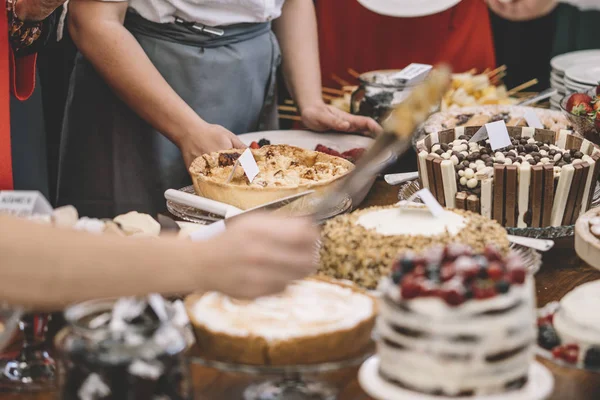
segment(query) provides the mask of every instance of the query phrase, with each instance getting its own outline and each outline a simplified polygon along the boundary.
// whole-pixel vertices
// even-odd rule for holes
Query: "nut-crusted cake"
[[[579,286],[563,297],[559,303],[554,302],[547,305],[539,312],[538,325],[538,345],[543,348],[552,352],[553,357],[568,363],[600,370],[600,311],[600,279]]]
[[[375,300],[355,286],[327,279],[310,278],[291,284],[283,293],[250,301],[241,301],[213,292],[202,295],[192,295],[186,299],[186,307],[197,337],[197,344],[203,356],[212,359],[254,365],[287,365],[308,364],[344,360],[362,353],[369,345],[376,312]]]
[[[522,388],[528,380],[529,367],[532,360],[535,337],[534,290],[533,279],[526,274],[522,260],[513,253],[505,257],[492,246],[488,246],[482,254],[473,253],[467,246],[451,245],[445,248],[439,246],[421,254],[405,252],[394,264],[391,276],[384,278],[381,283],[380,315],[377,320],[377,351],[380,362],[379,374],[385,380],[400,387],[428,394],[457,397],[498,394]]]
[[[410,250],[420,251],[437,244],[443,245],[457,242],[469,245],[477,251],[482,251],[487,243],[495,243],[504,254],[509,250],[509,244],[506,232],[499,224],[485,217],[463,210],[447,210],[441,218],[435,218],[426,208],[419,206],[401,207],[395,206],[375,207],[356,211],[350,214],[342,215],[326,222],[323,228],[320,253],[320,274],[340,279],[351,280],[363,287],[374,289],[381,278],[389,273],[391,264],[399,252]]]
[[[600,150],[592,142],[564,131],[557,132],[530,128],[508,128],[512,144],[497,151],[492,151],[488,140],[472,143],[468,140],[478,131],[479,126],[447,130],[429,135],[418,143],[418,167],[421,184],[430,190],[441,204],[451,208],[467,209],[493,219],[506,227],[548,227],[574,224],[580,214],[589,209],[600,168]]]

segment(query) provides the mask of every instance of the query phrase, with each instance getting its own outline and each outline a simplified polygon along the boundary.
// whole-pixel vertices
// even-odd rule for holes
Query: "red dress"
[[[366,9],[355,0],[317,0],[316,4],[319,27],[319,36],[322,72],[325,85],[331,85],[331,74],[348,77],[347,70],[351,68],[359,72],[365,72],[378,69],[393,69],[402,68],[413,62],[432,64],[443,62],[449,62],[455,71],[462,72],[475,68],[482,70],[495,67],[495,59],[492,35],[487,6],[482,0],[463,0],[454,7],[438,14],[417,18],[398,18],[379,15]]]

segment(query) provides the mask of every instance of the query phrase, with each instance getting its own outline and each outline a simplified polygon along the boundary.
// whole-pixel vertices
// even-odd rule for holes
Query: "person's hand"
[[[302,109],[301,115],[303,124],[308,128],[314,131],[321,131],[332,130],[346,132],[359,132],[374,135],[381,133],[383,128],[373,119],[366,117],[353,115],[321,102]]]
[[[22,21],[42,21],[52,14],[57,8],[64,4],[66,0],[17,0],[15,7],[15,12],[18,18]]]
[[[319,230],[310,220],[285,218],[264,214],[252,214],[230,223],[225,233],[213,239],[210,245],[213,263],[213,270],[204,270],[205,276],[199,278],[208,283],[209,290],[215,290],[235,298],[254,298],[281,292],[291,281],[303,278],[316,271],[316,243],[319,238]]]
[[[513,21],[523,21],[530,20],[542,17],[551,13],[558,4],[558,0],[513,0],[509,1],[495,0],[486,0],[489,6],[495,13],[504,18]]]
[[[206,124],[201,128],[186,135],[182,142],[178,144],[183,156],[186,165],[188,168],[196,158],[208,153],[233,148],[243,148],[247,147],[237,137],[237,136],[222,126],[213,124]]]

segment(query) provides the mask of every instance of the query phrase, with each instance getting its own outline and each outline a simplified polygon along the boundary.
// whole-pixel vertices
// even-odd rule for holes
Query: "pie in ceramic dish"
[[[360,355],[369,347],[376,314],[376,302],[370,295],[351,284],[324,278],[310,278],[292,283],[283,293],[248,301],[236,300],[219,293],[211,292],[201,295],[190,295],[186,300],[186,308],[195,331],[199,350],[203,357],[214,360],[253,365],[301,365],[344,360]]]
[[[206,154],[196,159],[189,168],[196,193],[201,196],[235,206],[243,210],[251,208],[308,190],[315,190],[315,193],[292,205],[309,209],[324,191],[354,168],[352,163],[342,158],[318,152],[287,145],[269,145],[258,149],[251,150],[259,168],[259,173],[250,184],[241,167],[236,167],[231,180],[227,182],[235,165],[243,150],[233,149]]]

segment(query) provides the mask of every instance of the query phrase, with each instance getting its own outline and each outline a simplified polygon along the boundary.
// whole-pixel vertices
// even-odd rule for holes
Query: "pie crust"
[[[198,310],[195,306],[205,295],[196,294],[188,296],[185,301],[186,307],[196,335],[198,350],[203,357],[214,360],[252,365],[303,365],[344,360],[360,355],[369,347],[376,314],[376,302],[371,296],[354,285],[326,278],[316,277],[297,282],[301,284],[319,283],[349,290],[346,294],[363,296],[371,303],[370,310],[366,312],[367,316],[357,321],[350,326],[344,326],[339,329],[333,329],[326,323],[321,333],[312,332],[306,335],[294,331],[289,338],[271,337],[249,333],[232,334],[221,329],[212,327],[208,323],[202,322],[197,318]],[[325,307],[327,298],[323,297]],[[223,310],[224,315],[228,311]]]
[[[243,150],[233,149],[202,155],[193,162],[189,170],[197,194],[207,198],[229,204],[244,210],[309,190],[315,190],[315,193],[292,204],[295,210],[301,209],[310,212],[315,201],[325,191],[354,168],[353,164],[345,159],[318,152],[287,145],[270,145],[251,150],[259,167],[259,173],[250,184],[241,167],[237,167],[231,181],[227,183],[235,162]]]

